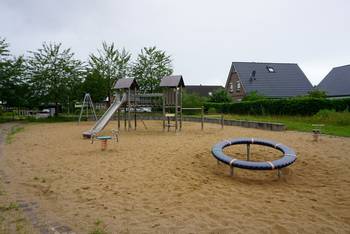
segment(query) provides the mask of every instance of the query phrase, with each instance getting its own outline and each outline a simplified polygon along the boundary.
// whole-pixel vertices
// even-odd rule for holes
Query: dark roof
[[[134,89],[136,86],[137,90],[139,87],[136,81],[136,79],[132,78],[127,78],[123,79],[119,79],[116,83],[114,87],[116,89],[127,89],[129,88]]]
[[[213,93],[215,90],[219,89],[223,89],[225,88],[221,86],[207,85],[187,85],[185,88],[185,90],[189,93],[195,93],[201,96],[209,96],[209,93]]]
[[[173,75],[171,76],[166,76],[162,78],[160,83],[160,87],[185,87],[182,75]]]
[[[267,63],[245,62],[233,62],[231,68],[229,78],[232,72],[237,72],[243,87],[246,93],[249,93],[256,90],[259,93],[268,97],[289,97],[301,95],[305,95],[314,88],[298,65],[290,63]],[[272,68],[272,72],[269,72],[268,68]]]
[[[317,87],[320,91],[321,90],[325,91],[328,96],[349,96],[350,94],[350,65],[346,65],[344,66],[336,67],[332,69],[320,83]]]

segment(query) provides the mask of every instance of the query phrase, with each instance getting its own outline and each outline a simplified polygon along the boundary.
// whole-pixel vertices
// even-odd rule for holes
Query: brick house
[[[225,88],[231,95],[235,99],[239,101],[245,96],[251,92],[256,91],[260,94],[270,98],[284,98],[305,95],[314,88],[298,65],[290,63],[268,63],[246,62],[232,62],[228,77],[226,83]]]

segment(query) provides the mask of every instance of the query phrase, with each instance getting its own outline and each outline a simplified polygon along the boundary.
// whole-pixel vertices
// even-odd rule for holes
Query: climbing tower
[[[175,127],[175,131],[181,130],[182,126],[182,93],[185,86],[182,75],[173,75],[171,76],[167,76],[163,77],[160,83],[160,86],[163,90],[163,131],[168,127],[168,131],[171,127]]]

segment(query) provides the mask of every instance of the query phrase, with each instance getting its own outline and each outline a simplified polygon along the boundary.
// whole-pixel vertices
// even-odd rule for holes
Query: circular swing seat
[[[244,169],[257,170],[267,170],[280,169],[294,163],[297,158],[296,154],[293,150],[286,146],[282,144],[262,139],[246,138],[237,138],[235,139],[225,140],[214,145],[211,151],[213,156],[219,161],[224,163],[230,166],[231,168],[236,167]],[[223,149],[229,146],[233,145],[237,145],[239,144],[244,144],[248,145],[253,144],[261,145],[273,148],[282,152],[283,156],[279,159],[271,161],[259,162],[250,161],[246,160],[240,160],[229,156],[223,153]]]

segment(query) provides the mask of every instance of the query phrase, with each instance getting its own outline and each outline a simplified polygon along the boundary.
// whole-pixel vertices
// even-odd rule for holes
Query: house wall
[[[238,76],[236,72],[233,72],[229,77],[225,88],[229,94],[233,97],[233,99],[240,101],[245,95],[245,92],[241,82],[240,81]],[[240,84],[240,89],[237,89],[237,82],[241,83]],[[232,87],[231,85],[232,83]]]

